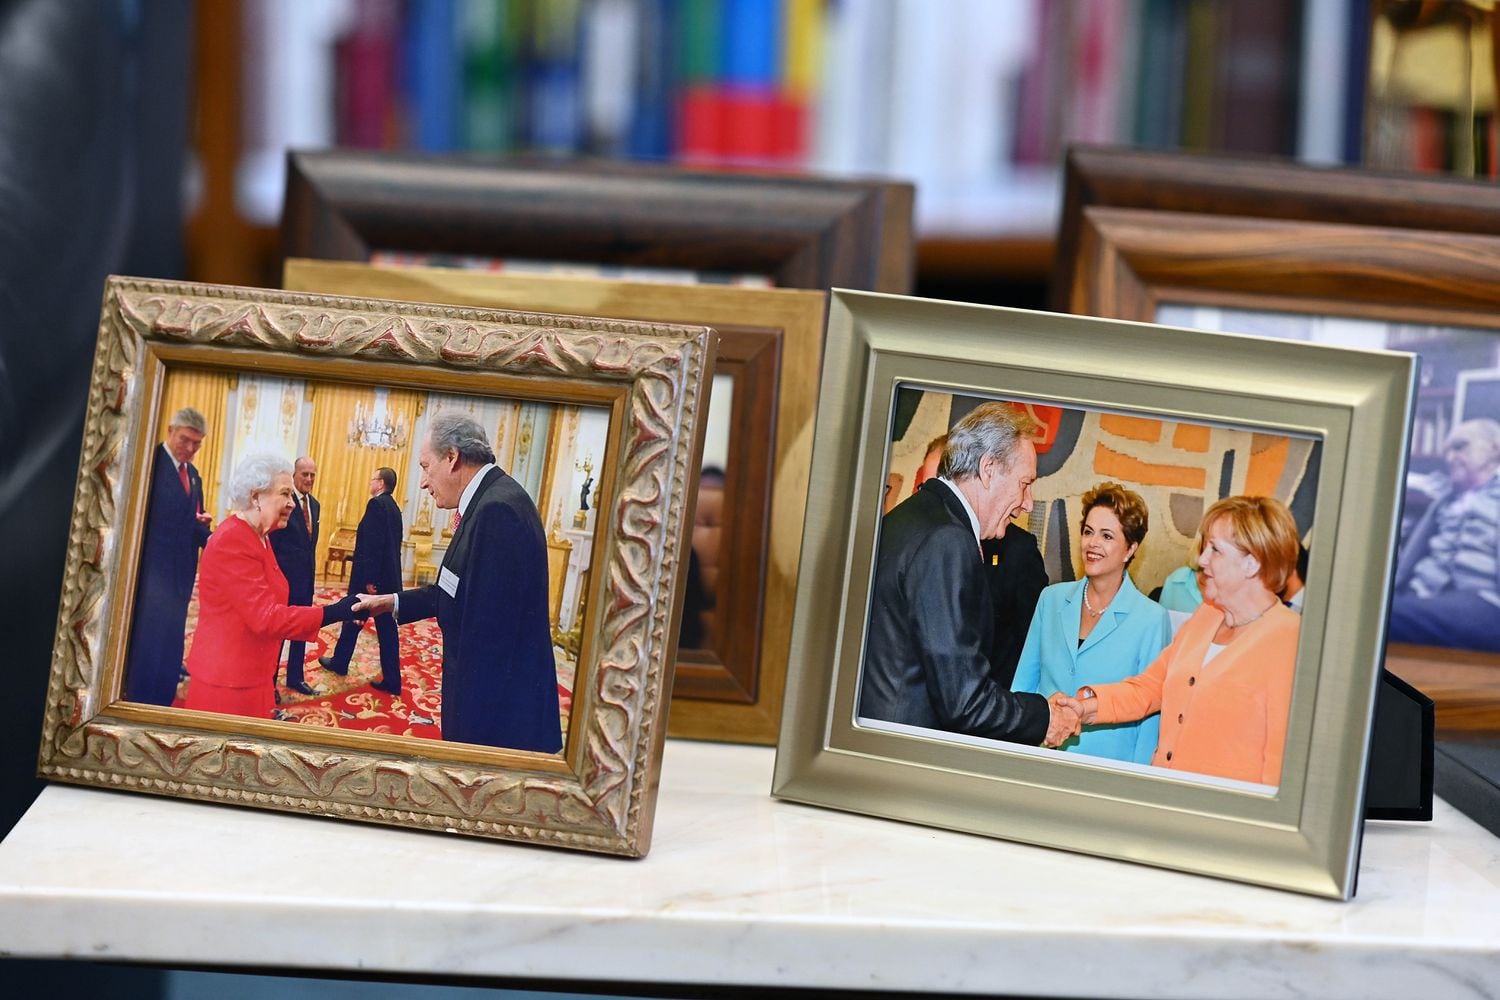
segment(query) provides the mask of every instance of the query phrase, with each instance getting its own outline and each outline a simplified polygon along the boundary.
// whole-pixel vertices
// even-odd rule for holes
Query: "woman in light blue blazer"
[[[1171,640],[1167,611],[1137,590],[1126,569],[1148,530],[1148,512],[1142,497],[1114,482],[1102,482],[1083,496],[1080,541],[1084,579],[1045,587],[1034,613],[1011,688],[1046,695],[1057,691],[1072,692],[1083,686],[1118,681],[1142,672]],[[1149,763],[1156,747],[1160,716],[1154,715],[1138,722],[1085,726],[1081,735],[1068,740],[1059,748],[1117,760]]]

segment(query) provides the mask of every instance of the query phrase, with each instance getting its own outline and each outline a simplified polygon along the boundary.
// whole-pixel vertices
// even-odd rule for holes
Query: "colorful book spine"
[[[369,0],[354,8],[355,16],[352,30],[337,44],[338,89],[339,99],[337,107],[338,139],[340,145],[371,149],[391,148],[398,144],[400,121],[397,98],[398,37],[399,9],[396,0]]]
[[[678,24],[673,17],[673,0],[639,0],[638,39],[629,125],[625,141],[625,153],[632,158],[646,160],[664,160],[670,157],[677,146],[677,113],[675,97],[678,86]]]
[[[580,28],[580,0],[533,0],[530,9],[531,31],[526,75],[529,147],[543,152],[565,154],[580,149],[583,134],[581,76],[579,52]]]
[[[680,0],[677,9],[677,76],[678,90],[675,157],[687,163],[713,163],[722,159],[725,143],[723,132],[725,114],[720,86],[724,73],[722,61],[725,47],[721,41],[725,18],[724,7],[726,0]]]
[[[594,0],[584,10],[580,25],[580,47],[581,96],[584,134],[582,148],[591,155],[618,156],[624,153],[636,101],[635,78],[638,52],[642,44],[643,4],[634,0]]]
[[[462,95],[461,144],[464,149],[482,152],[508,151],[517,143],[517,77],[523,12],[516,0],[460,0],[459,17],[462,40]]]
[[[408,0],[406,12],[406,65],[404,75],[408,145],[415,149],[432,152],[444,152],[459,148],[462,71],[459,48],[457,0]]]

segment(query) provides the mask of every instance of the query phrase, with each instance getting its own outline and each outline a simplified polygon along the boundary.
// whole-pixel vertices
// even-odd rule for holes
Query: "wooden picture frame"
[[[914,269],[911,184],[736,172],[707,172],[625,162],[513,158],[487,159],[340,150],[289,152],[282,226],[282,256],[367,262],[377,252],[467,255],[767,276],[776,287],[826,289],[836,286],[902,293],[911,291]]]
[[[695,490],[704,379],[711,374],[716,335],[708,328],[388,302],[114,277],[105,290],[39,762],[41,776],[57,780],[632,856],[644,855],[649,846],[685,563],[686,509]],[[125,700],[121,693],[142,570],[143,535],[166,389],[177,376],[199,372],[240,377],[282,376],[389,393],[405,389],[598,410],[607,415],[592,576],[563,748],[555,754],[328,727]],[[208,646],[196,663],[210,665],[235,653]],[[452,596],[461,583],[451,574],[434,583]]]
[[[1166,304],[1440,326],[1500,334],[1500,189],[1489,183],[1209,156],[1076,146],[1068,152],[1063,216],[1052,298],[1058,310],[1117,319],[1155,321]],[[1436,701],[1438,729],[1446,733],[1500,731],[1500,656],[1444,646],[1391,643],[1386,666]],[[1416,441],[1420,441],[1424,405],[1419,401]]]
[[[791,654],[793,663],[772,790],[783,798],[1344,899],[1354,894],[1371,718],[1383,651],[1383,622],[1415,372],[1411,355],[1343,349],[1053,314],[840,291],[831,300],[810,490],[819,500],[808,512]],[[879,547],[894,513],[881,518],[899,398],[905,388],[1115,415],[1133,436],[1147,423],[1196,424],[1198,431],[1172,446],[1187,454],[1220,429],[1315,440],[1322,455],[1312,510],[1331,541],[1314,551],[1302,617],[1271,601],[1282,621],[1299,623],[1284,739],[1272,781],[1249,786],[1206,767],[1145,765],[1029,746],[955,725],[912,724],[867,712],[862,693],[872,645],[921,633],[922,621],[875,631],[876,617],[932,608],[916,597],[874,596],[880,579],[920,588],[929,577],[898,556],[882,578]],[[965,670],[951,703],[958,711],[990,702],[996,680]],[[960,622],[958,639],[938,639],[934,659],[978,666],[962,649],[975,630]],[[920,708],[945,702],[929,689],[903,702]],[[1093,462],[1115,460],[1092,444],[1072,454]],[[1219,466],[1202,465],[1204,490]],[[951,593],[938,590],[934,599],[948,608]]]
[[[717,624],[704,648],[678,650],[669,736],[774,745],[778,734],[804,514],[826,303],[824,292],[701,285],[654,284],[552,276],[522,276],[447,268],[389,267],[290,258],[284,264],[283,285],[292,290],[652,321],[711,325],[720,335],[715,374],[734,378],[727,444],[730,456],[723,496]]]

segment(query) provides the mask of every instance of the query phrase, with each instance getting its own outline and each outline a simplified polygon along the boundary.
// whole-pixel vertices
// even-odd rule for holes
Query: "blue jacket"
[[[1083,608],[1083,580],[1056,584],[1043,590],[1031,623],[1012,686],[1013,690],[1049,695],[1059,690],[1072,696],[1080,686],[1107,683],[1134,676],[1149,666],[1171,639],[1167,611],[1138,591],[1127,571],[1119,591],[1081,647],[1077,641]],[[1085,727],[1083,734],[1066,742],[1061,748],[1112,759],[1149,764],[1157,743],[1160,716],[1154,715],[1138,722]]]

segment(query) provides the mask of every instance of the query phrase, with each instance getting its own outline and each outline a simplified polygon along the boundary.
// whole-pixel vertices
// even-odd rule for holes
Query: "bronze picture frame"
[[[821,362],[826,295],[815,291],[642,283],[541,275],[522,276],[447,268],[385,267],[294,258],[285,261],[282,284],[292,290],[654,321],[711,325],[720,334],[716,376],[727,373],[734,379],[727,443],[731,456],[722,498],[722,564],[715,614],[719,625],[704,648],[678,650],[668,733],[672,736],[771,745],[778,735],[807,486],[818,375]]]
[[[1052,295],[1055,309],[1108,318],[1154,321],[1164,303],[1450,327],[1500,333],[1500,190],[1491,184],[1440,177],[1400,175],[1216,156],[1077,146],[1068,153],[1063,217]],[[1440,646],[1391,643],[1386,666],[1436,701],[1437,727],[1446,734],[1500,730],[1500,659],[1495,654]]]
[[[113,277],[105,289],[39,761],[39,774],[56,780],[631,856],[649,848],[688,538],[684,509],[692,498],[703,426],[699,406],[712,366],[716,334],[700,327],[422,305]],[[126,701],[120,697],[159,415],[169,374],[190,370],[298,377],[355,386],[406,387],[481,397],[568,404],[608,411],[607,445],[599,467],[599,528],[574,694],[563,750],[554,754],[344,730]]]

